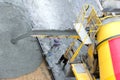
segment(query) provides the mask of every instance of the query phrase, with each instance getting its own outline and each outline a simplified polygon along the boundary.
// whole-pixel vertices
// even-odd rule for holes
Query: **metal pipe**
[[[78,35],[76,31],[74,30],[40,30],[36,29],[38,30],[34,29],[31,31],[26,33],[19,36],[15,38],[11,39],[11,43],[15,44],[20,40],[33,35],[45,35],[54,36],[58,36],[62,35],[65,36]]]

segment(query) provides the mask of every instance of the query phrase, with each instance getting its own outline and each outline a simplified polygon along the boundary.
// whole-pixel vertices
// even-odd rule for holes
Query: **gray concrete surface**
[[[95,1],[96,0],[0,0],[0,2],[4,2],[12,4],[20,7],[24,9],[25,9],[25,16],[29,18],[30,18],[31,22],[32,22],[33,26],[41,29],[57,29],[61,30],[68,29],[72,29],[74,28],[73,25],[74,21],[75,23],[76,18],[80,11],[83,5],[86,3],[90,4],[95,6],[95,8],[97,11],[97,13],[101,14],[101,13]]]
[[[25,33],[31,29],[31,26],[29,26],[29,21],[27,24],[26,18],[25,20],[24,15],[20,9],[16,8],[10,4],[0,3],[0,78],[12,78],[20,76],[31,72],[35,70],[40,64],[42,60],[42,58],[41,54],[39,50],[39,45],[37,44],[37,40],[34,38],[29,37],[19,41],[17,44],[13,44],[10,42],[12,38],[16,37],[16,35],[20,35],[24,33]]]
[[[108,12],[120,12],[120,1],[118,0],[113,0],[109,1],[104,1],[103,6],[104,10],[103,8],[103,11]]]
[[[56,64],[62,55],[63,54],[64,54],[67,48],[70,44],[72,41],[73,43],[73,39],[59,39],[60,45],[61,46],[55,47],[51,50],[50,47],[51,49],[51,47],[54,43],[54,39],[52,38],[40,39],[39,37],[39,41],[44,51],[44,53],[43,53],[46,57],[46,62],[47,60],[50,69],[52,70],[55,80],[73,80],[75,79],[70,77],[72,76],[67,77],[67,72],[69,68],[67,65],[69,65],[69,61],[65,68],[65,70],[62,70],[63,64],[64,63],[62,63],[58,65],[56,65]],[[86,54],[87,52],[87,47],[85,46],[84,45],[80,52],[78,56],[75,61],[75,62],[80,61],[80,55],[82,54]],[[80,42],[76,41],[75,43],[74,50],[76,50],[80,44]]]
[[[18,43],[14,45],[10,43],[10,40],[18,35],[25,33],[30,30],[30,24],[33,24],[33,27],[36,28],[36,27],[40,29],[57,29],[62,30],[69,29],[73,29],[73,23],[74,23],[79,12],[81,8],[84,3],[88,3],[94,5],[97,10],[98,13],[100,13],[100,11],[97,6],[97,5],[94,0],[0,0],[0,2],[5,2],[10,5],[5,5],[2,3],[0,3],[0,49],[0,78],[16,77],[30,72],[36,69],[36,67],[40,64],[41,60],[41,56],[39,50],[38,43],[37,45],[35,39],[31,38],[27,38],[19,41]],[[44,50],[44,54],[48,56],[47,59],[50,65],[51,67],[52,65],[52,70],[55,76],[56,80],[64,80],[65,76],[64,72],[61,70],[61,66],[55,66],[55,64],[63,53],[71,40],[65,40],[63,39],[59,50],[55,49],[52,52],[52,54],[48,54],[48,52],[52,44],[53,39],[40,39],[38,40],[42,43]],[[81,51],[86,51],[85,48]],[[12,7],[11,5],[16,5]],[[77,46],[80,45],[76,43]],[[53,55],[54,53],[54,56],[50,56]],[[20,9],[18,8],[19,6],[20,8]]]

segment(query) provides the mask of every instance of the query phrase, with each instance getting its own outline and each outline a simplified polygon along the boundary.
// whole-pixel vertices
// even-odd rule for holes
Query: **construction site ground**
[[[43,60],[41,64],[37,69],[37,70],[31,73],[25,75],[17,78],[5,79],[0,79],[1,80],[52,80],[49,72],[47,68],[47,66],[44,60]]]

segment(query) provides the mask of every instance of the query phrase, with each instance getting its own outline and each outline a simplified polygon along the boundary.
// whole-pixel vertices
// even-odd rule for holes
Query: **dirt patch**
[[[45,61],[43,61],[41,65],[37,68],[37,70],[29,74],[27,74],[23,76],[17,78],[5,79],[0,79],[1,80],[52,80],[50,76],[49,72],[46,65]]]

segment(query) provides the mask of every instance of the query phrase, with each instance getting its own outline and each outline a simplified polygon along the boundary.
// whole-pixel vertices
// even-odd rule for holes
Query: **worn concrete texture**
[[[14,44],[11,43],[11,39],[17,36],[27,32],[27,31],[31,30],[31,26],[30,26],[28,21],[26,21],[25,17],[24,19],[24,15],[20,9],[5,3],[0,3],[0,78],[11,78],[20,76],[31,72],[35,70],[40,64],[42,60],[42,57],[39,49],[39,45],[37,44],[37,40],[33,38],[29,37],[19,41],[18,43]]]
[[[41,29],[62,29],[60,30],[69,29],[73,29],[73,23],[75,22],[76,18],[78,15],[83,5],[86,3],[90,4],[95,6],[95,8],[100,15],[100,10],[99,10],[97,5],[95,1],[96,0],[0,0],[0,2],[4,2],[12,4],[20,7],[24,9],[25,9],[25,14],[26,12],[25,16],[29,18],[31,21],[34,27],[37,27]]]
[[[61,64],[56,65],[56,64],[60,58],[65,52],[72,42],[75,41],[75,46],[74,44],[73,48],[75,52],[78,47],[79,47],[80,43],[79,41],[72,39],[58,39],[60,44],[59,46],[55,47],[52,49],[51,50],[51,46],[55,45],[54,44],[54,39],[52,38],[40,39],[39,37],[39,41],[43,49],[44,53],[43,53],[46,57],[46,61],[47,61],[50,68],[51,69],[54,76],[55,80],[74,80],[76,79],[71,79],[71,77],[67,77],[67,71],[69,67],[66,65],[65,70],[62,69],[63,65],[62,61]],[[80,55],[84,54],[84,56],[87,52],[87,47],[85,46],[84,45],[79,53],[78,57],[75,59],[75,62],[79,62],[81,58],[80,59]],[[68,60],[68,64],[69,66],[69,62]]]
[[[73,23],[74,23],[79,12],[81,8],[84,3],[89,3],[94,5],[97,10],[98,14],[100,12],[94,0],[0,0],[0,2],[5,2],[5,5],[4,3],[0,3],[0,38],[1,36],[0,43],[0,68],[0,78],[4,78],[15,77],[28,73],[36,69],[40,63],[41,61],[41,53],[40,55],[38,44],[37,44],[35,39],[31,38],[30,37],[25,39],[21,40],[16,44],[15,45],[11,44],[10,40],[18,35],[25,33],[30,30],[31,26],[32,23],[33,27],[36,27],[40,29],[57,29],[61,30],[68,29],[73,29]],[[66,42],[69,42],[69,40],[67,41],[63,39],[62,41],[64,42],[61,47],[60,50],[56,51],[57,50],[53,51],[53,54],[57,54],[58,53],[59,55],[48,57],[48,61],[53,60],[53,65],[51,64],[53,67],[60,57],[64,52],[67,45]],[[49,47],[51,47],[51,44],[50,46],[52,40],[46,40],[46,43],[43,39],[39,42],[43,43],[43,44],[45,48],[44,50],[46,51],[45,53],[46,55],[48,50],[49,52]],[[65,75],[60,73],[61,69],[58,71],[55,70],[59,68],[54,67],[53,69],[54,73],[59,80],[61,80],[61,78],[65,77]],[[55,74],[57,71],[59,73],[57,74]],[[61,74],[60,78],[58,74]],[[54,57],[54,61],[53,59]]]
[[[15,78],[4,79],[0,79],[1,80],[54,80],[52,79],[51,78],[51,77],[46,66],[46,64],[44,60],[43,60],[41,64],[36,70],[31,73],[25,75]]]

